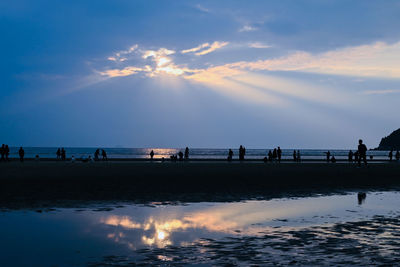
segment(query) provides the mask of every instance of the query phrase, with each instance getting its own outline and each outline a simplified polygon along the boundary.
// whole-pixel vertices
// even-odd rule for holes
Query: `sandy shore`
[[[367,168],[357,168],[357,165],[344,163],[329,164],[325,163],[289,164],[253,163],[247,162],[243,163],[211,162],[202,161],[190,162],[145,162],[141,161],[131,162],[112,162],[78,163],[46,161],[36,162],[32,161],[22,163],[14,161],[0,164],[0,206],[4,207],[35,204],[45,202],[51,204],[68,201],[203,201],[227,200],[254,197],[267,197],[284,195],[291,192],[303,193],[308,192],[334,192],[338,190],[377,189],[396,189],[400,184],[400,163],[378,163],[372,164]]]

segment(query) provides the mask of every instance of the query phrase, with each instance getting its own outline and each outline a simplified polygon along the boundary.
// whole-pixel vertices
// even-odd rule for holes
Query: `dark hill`
[[[392,149],[396,150],[400,150],[400,129],[393,131],[389,136],[382,138],[378,148],[376,149],[379,150],[388,150]]]

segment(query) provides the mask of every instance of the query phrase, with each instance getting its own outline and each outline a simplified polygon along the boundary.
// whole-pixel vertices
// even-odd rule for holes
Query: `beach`
[[[205,161],[173,162],[128,161],[74,162],[42,161],[27,161],[22,163],[15,161],[0,164],[0,207],[6,207],[53,205],[86,201],[132,201],[136,202],[159,201],[186,201],[190,202],[213,201],[228,201],[252,198],[267,198],[281,196],[309,194],[315,192],[330,193],[342,190],[354,190],[397,189],[400,185],[400,163],[376,163],[358,168],[357,164],[341,163],[332,164],[323,162],[307,163],[264,163],[260,161],[239,162]]]

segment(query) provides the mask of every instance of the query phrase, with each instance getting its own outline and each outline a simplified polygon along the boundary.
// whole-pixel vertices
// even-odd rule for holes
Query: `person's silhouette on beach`
[[[273,155],[271,150],[269,150],[268,155],[269,162],[270,161],[274,160],[273,159]]]
[[[398,149],[395,156],[397,162],[398,161],[400,160],[400,153]]]
[[[189,149],[187,146],[185,149],[184,156],[185,160],[188,160],[189,158]]]
[[[98,149],[97,148],[94,154],[94,160],[97,161],[99,160],[100,150]]]
[[[61,152],[60,148],[58,148],[56,154],[58,160],[61,159]]]
[[[61,160],[65,161],[66,159],[66,152],[64,148],[61,148]]]
[[[277,158],[277,150],[275,147],[272,153],[272,155],[274,162]]]
[[[364,142],[360,139],[359,138],[358,153],[359,151],[358,166],[361,166],[361,161],[362,159],[365,164],[367,167],[367,158],[366,156],[367,148],[365,144],[362,143]]]
[[[330,162],[330,158],[331,154],[330,151],[327,151],[326,154],[326,158],[327,162]]]
[[[245,154],[245,148],[241,145],[240,144],[239,151],[239,159],[240,161],[244,160]]]
[[[353,154],[352,150],[349,150],[348,157],[348,161],[350,164],[353,160]]]
[[[277,152],[278,162],[280,163],[281,162],[282,152],[281,148],[278,146]]]
[[[0,161],[4,161],[5,159],[4,154],[5,156],[5,146],[3,143],[1,147],[0,146],[0,151],[1,157]]]
[[[106,160],[108,160],[106,151],[103,149],[102,150],[102,160],[108,161]]]
[[[5,145],[5,160],[8,161],[9,161],[9,156],[10,150],[8,145]]]
[[[297,153],[297,161],[300,162],[301,161],[301,157],[300,150],[298,150]]]
[[[293,152],[293,159],[296,163],[297,161],[297,153],[295,149]]]
[[[179,157],[179,161],[182,161],[183,160],[183,156],[184,156],[182,152],[183,151],[179,151],[178,155]]]
[[[154,156],[154,152],[152,149],[150,153],[149,153],[151,160],[152,160]]]
[[[23,162],[25,153],[23,148],[21,146],[18,152],[19,152],[19,157],[21,162]]]
[[[354,162],[358,162],[359,158],[359,154],[358,150],[354,152]]]
[[[389,161],[392,161],[393,155],[393,149],[391,149],[388,156],[389,157]]]
[[[228,156],[228,160],[229,162],[232,161],[233,155],[234,155],[232,149],[229,149]]]

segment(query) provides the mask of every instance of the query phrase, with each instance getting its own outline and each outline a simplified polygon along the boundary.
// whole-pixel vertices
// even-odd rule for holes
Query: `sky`
[[[400,127],[399,111],[400,93],[400,1],[319,1],[315,0],[277,1],[204,1],[100,0],[96,1],[14,0],[0,2],[0,142],[13,146],[138,147],[160,147],[235,148],[242,144],[249,148],[354,148],[361,137],[370,149],[379,145],[380,139]]]

